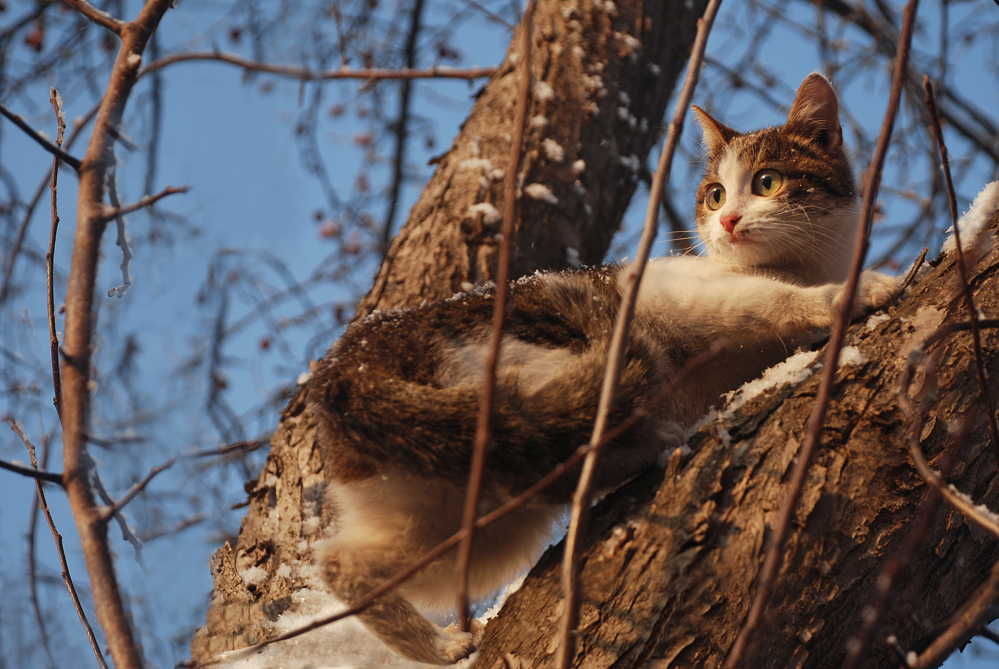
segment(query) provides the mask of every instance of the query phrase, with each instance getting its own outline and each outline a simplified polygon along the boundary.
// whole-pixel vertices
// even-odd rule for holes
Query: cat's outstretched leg
[[[399,655],[415,661],[437,665],[449,665],[468,657],[474,649],[473,635],[453,629],[442,629],[419,613],[414,606],[396,591],[389,591],[356,616],[372,633]],[[321,547],[317,560],[324,580],[331,591],[346,604],[351,605],[406,566],[411,559],[419,556],[393,542],[347,542],[334,538]]]

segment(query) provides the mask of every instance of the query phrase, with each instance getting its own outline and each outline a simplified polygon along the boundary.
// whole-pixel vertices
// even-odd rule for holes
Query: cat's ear
[[[708,148],[711,153],[716,153],[729,143],[733,138],[739,135],[737,132],[718,122],[702,109],[695,105],[692,105],[692,109],[698,122],[702,129],[703,139]]]
[[[819,73],[812,73],[806,77],[800,86],[789,114],[787,124],[803,126],[818,139],[831,148],[835,148],[842,144],[842,131],[839,119],[839,107],[837,95],[828,80]]]

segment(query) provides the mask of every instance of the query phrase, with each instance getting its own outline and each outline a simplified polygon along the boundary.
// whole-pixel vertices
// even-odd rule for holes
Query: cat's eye
[[[770,197],[777,193],[781,186],[783,180],[781,174],[773,170],[762,170],[754,176],[752,189],[754,194],[765,197]]]
[[[718,210],[725,204],[726,194],[724,187],[719,184],[715,184],[708,187],[704,201],[706,207],[710,210]]]

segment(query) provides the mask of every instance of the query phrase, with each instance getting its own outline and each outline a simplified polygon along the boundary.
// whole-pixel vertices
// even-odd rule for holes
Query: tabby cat
[[[663,258],[649,263],[640,291],[611,425],[624,419],[666,387],[685,363],[717,342],[727,342],[727,352],[701,368],[670,397],[657,414],[642,420],[604,448],[595,486],[608,491],[651,465],[664,450],[679,445],[682,432],[721,396],[788,356],[800,342],[831,326],[846,274],[857,221],[857,192],[844,148],[835,92],[824,77],[813,73],[802,82],[785,125],[740,135],[694,106],[708,152],[707,171],[697,193],[697,225],[708,255]],[[335,534],[317,551],[318,563],[329,590],[350,604],[460,528],[495,292],[485,287],[411,310],[378,313],[350,327],[319,364],[311,379],[310,408],[318,416],[320,442],[329,475],[328,500],[335,508]],[[625,268],[614,266],[538,275],[512,282],[496,385],[493,437],[486,464],[481,512],[488,512],[530,486],[590,439],[614,319],[620,304]],[[457,598],[454,550],[358,615],[360,620],[399,655],[426,663],[449,664],[466,657],[475,647],[471,635],[439,628],[414,607],[448,607]],[[530,503],[476,534],[470,572],[470,596],[486,597],[533,562],[545,545],[577,482],[571,473]],[[896,279],[865,271],[855,303],[857,314],[888,305],[896,291]]]

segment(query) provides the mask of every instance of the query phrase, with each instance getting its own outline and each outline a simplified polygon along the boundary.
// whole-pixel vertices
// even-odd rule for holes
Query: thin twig
[[[28,583],[36,625],[42,645],[51,667],[57,667],[52,651],[47,631],[47,626],[41,608],[38,591],[36,541],[38,511],[39,513],[41,503],[36,491],[31,509],[26,543],[27,549]],[[29,442],[25,441],[32,464],[37,469],[44,469],[47,465],[49,452],[48,439],[43,437],[41,461],[39,463],[33,448]]]
[[[925,482],[937,491],[944,499],[967,519],[999,539],[999,522],[995,513],[985,511],[965,495],[946,483],[938,472],[933,469],[920,449],[917,440],[910,440],[909,447],[910,453],[918,472]]]
[[[35,468],[16,464],[0,460],[0,469],[15,473],[40,481],[56,484],[62,486],[63,482],[61,474],[46,471],[42,471]],[[18,432],[14,427],[14,422],[9,420],[13,431]]]
[[[46,254],[46,293],[53,385],[53,403],[57,412],[61,417],[62,396],[61,377],[59,365],[59,341],[55,315],[54,292],[54,260],[55,246],[59,221],[57,202],[57,184],[59,157],[54,156],[50,185],[51,201],[51,221],[49,245]],[[66,127],[61,98],[54,86],[50,91],[50,101],[54,109],[57,121],[57,146],[62,146],[64,132]]]
[[[961,284],[961,289],[972,325],[971,330],[976,373],[979,384],[981,400],[985,407],[986,415],[994,457],[999,466],[999,426],[985,371],[980,333],[977,326],[978,312],[971,290],[966,257],[962,246],[958,221],[957,208],[948,155],[929,77],[924,75],[923,82],[925,93],[925,103],[931,116],[931,125],[940,153],[947,191],[953,227],[954,240],[957,252],[957,261]]]
[[[383,225],[380,243],[380,256],[384,261],[389,249],[405,173],[405,164],[410,115],[409,109],[412,96],[412,79],[405,78],[400,81],[399,104],[399,111],[394,130],[396,144],[393,161],[391,186],[388,201],[388,209]],[[416,47],[425,0],[414,0],[411,16],[411,21],[404,50],[407,70],[412,70],[416,61]]]
[[[119,512],[150,483],[153,478],[160,473],[172,467],[177,458],[171,458],[165,462],[152,468],[143,479],[137,482],[111,506],[104,508],[101,513],[102,519],[106,521]]]
[[[516,113],[511,141],[510,154],[504,182],[504,206],[497,266],[496,284],[490,341],[484,371],[485,377],[480,395],[474,447],[462,523],[465,536],[458,549],[458,619],[462,631],[468,631],[470,624],[468,597],[468,573],[487,447],[491,437],[493,400],[501,346],[503,325],[508,299],[509,270],[513,237],[515,232],[516,193],[526,124],[531,97],[531,51],[535,2],[531,0],[526,8],[522,22],[521,68]]]
[[[826,350],[824,370],[809,421],[809,428],[797,458],[761,570],[755,595],[743,626],[731,648],[724,664],[725,669],[733,669],[739,665],[752,635],[759,623],[781,564],[784,543],[790,528],[814,451],[818,443],[831,397],[839,355],[852,314],[854,298],[867,250],[874,207],[883,166],[902,93],[914,21],[918,0],[909,0],[906,6],[898,46],[889,100],[874,157],[866,175],[862,209],[857,226],[857,236],[850,270],[843,297]]]
[[[62,0],[62,2],[78,12],[90,21],[95,24],[105,28],[120,37],[128,24],[111,16],[107,13],[96,8],[84,0]]]
[[[116,207],[110,207],[106,208],[102,216],[107,223],[118,217],[130,214],[142,209],[150,206],[161,199],[170,195],[189,192],[189,186],[182,186],[180,187],[168,187],[155,194],[145,196],[133,203]]]
[[[561,577],[564,600],[564,608],[560,625],[556,666],[566,669],[570,666],[576,653],[576,634],[580,605],[578,574],[582,540],[587,530],[593,490],[592,483],[599,453],[595,445],[601,442],[615,396],[626,349],[631,320],[634,314],[640,282],[657,232],[657,214],[682,129],[684,119],[698,81],[708,35],[720,4],[720,0],[709,0],[702,18],[698,20],[698,30],[693,44],[684,82],[650,189],[649,201],[643,231],[635,261],[624,272],[625,285],[610,344],[607,363],[591,441],[594,447],[584,462],[573,500],[570,524],[566,535]]]
[[[0,114],[2,114],[20,128],[32,139],[50,153],[59,158],[68,165],[78,172],[81,167],[81,161],[66,152],[59,146],[53,143],[31,127],[24,118],[10,111],[0,102]]]
[[[482,529],[522,506],[542,492],[579,464],[591,452],[614,440],[653,412],[687,381],[690,376],[723,353],[727,349],[723,343],[715,343],[711,348],[688,361],[677,373],[671,382],[650,400],[638,408],[627,418],[606,432],[596,444],[582,445],[565,461],[554,468],[524,492],[475,521],[475,529]],[[458,544],[466,534],[464,528],[429,551],[402,571],[372,590],[346,610],[324,617],[265,641],[220,656],[196,666],[202,667],[234,662],[247,658],[267,646],[293,638],[361,612],[370,606],[380,597],[411,577],[424,567]]]
[[[907,658],[907,666],[911,669],[925,669],[939,666],[948,655],[970,637],[970,631],[981,626],[989,608],[999,599],[999,561],[991,567],[988,579],[979,588],[971,599],[967,601],[953,621],[931,644],[913,659]]]
[[[16,260],[22,250],[28,227],[35,210],[45,191],[51,187],[51,175],[46,172],[26,206],[13,241],[9,249],[3,272],[3,278],[0,284],[0,305],[4,302],[8,296]],[[76,122],[63,147],[64,150],[74,144],[76,139],[81,136],[82,131],[98,111],[100,105],[95,105],[80,119]]]
[[[149,63],[139,75],[143,76],[153,71],[179,62],[220,62],[238,66],[248,71],[261,72],[288,77],[303,81],[338,80],[353,79],[371,82],[375,81],[399,79],[464,79],[469,80],[490,77],[497,71],[497,67],[478,67],[461,69],[441,67],[417,70],[372,68],[355,70],[345,67],[332,70],[316,70],[294,66],[258,62],[230,53],[214,51],[210,52],[189,52],[170,55]]]
[[[47,503],[43,487],[40,481],[36,480],[36,490],[40,507],[46,519],[56,544],[56,548],[61,567],[61,574],[69,592],[80,620],[84,628],[96,657],[98,663],[102,669],[109,669],[101,651],[100,646],[89,622],[70,573],[62,538],[56,527]],[[14,420],[9,421],[12,429],[19,436],[26,447],[33,466],[38,466],[34,447]]]

